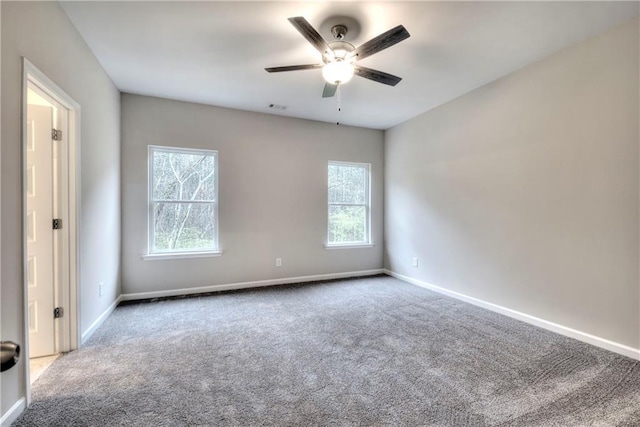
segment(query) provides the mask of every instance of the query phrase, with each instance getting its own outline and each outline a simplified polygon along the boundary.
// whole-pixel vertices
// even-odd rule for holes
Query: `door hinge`
[[[52,220],[52,228],[55,230],[62,229],[63,227],[62,223],[62,219],[57,218]]]
[[[63,307],[58,307],[54,308],[54,318],[62,318],[64,313]]]
[[[52,140],[57,141],[61,141],[62,139],[62,130],[52,129]]]

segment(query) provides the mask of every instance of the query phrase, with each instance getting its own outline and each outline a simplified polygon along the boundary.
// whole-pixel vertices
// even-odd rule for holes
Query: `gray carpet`
[[[83,348],[59,358],[33,385],[31,407],[16,421],[16,426],[298,426],[302,425],[513,426],[640,426],[640,363],[384,276],[380,277],[286,286],[119,306]]]

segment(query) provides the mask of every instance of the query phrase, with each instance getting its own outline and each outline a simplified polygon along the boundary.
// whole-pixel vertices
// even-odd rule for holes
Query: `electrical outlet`
[[[282,265],[282,258],[276,258],[275,263],[276,267],[281,267]]]
[[[102,297],[103,295],[103,290],[104,284],[105,283],[101,282],[99,284],[99,296]]]
[[[413,257],[412,260],[412,266],[414,267],[418,267],[418,259],[417,257]]]

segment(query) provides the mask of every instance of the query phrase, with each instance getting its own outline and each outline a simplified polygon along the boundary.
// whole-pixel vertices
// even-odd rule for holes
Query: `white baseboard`
[[[89,327],[87,330],[82,333],[81,340],[81,344],[84,344],[88,339],[102,324],[106,319],[114,310],[117,306],[122,300],[122,296],[119,296]]]
[[[167,297],[184,295],[233,290],[280,285],[305,282],[368,276],[385,273],[383,269],[327,274],[294,277],[256,281],[191,288],[137,293],[122,294],[120,298],[124,301]]]
[[[389,275],[404,281],[454,298],[507,316],[542,328],[601,348],[635,359],[640,361],[640,349],[634,348],[580,331],[514,310],[459,293],[439,286],[393,272],[385,268],[384,272]]]
[[[0,427],[7,427],[11,425],[22,413],[26,407],[26,402],[25,398],[20,398],[0,419]]]

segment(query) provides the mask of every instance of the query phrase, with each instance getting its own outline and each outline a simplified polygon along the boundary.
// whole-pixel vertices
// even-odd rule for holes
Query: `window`
[[[328,165],[328,246],[370,245],[370,164],[350,163],[330,161]]]
[[[173,148],[149,146],[149,255],[171,254],[218,253],[218,208],[217,151]]]

